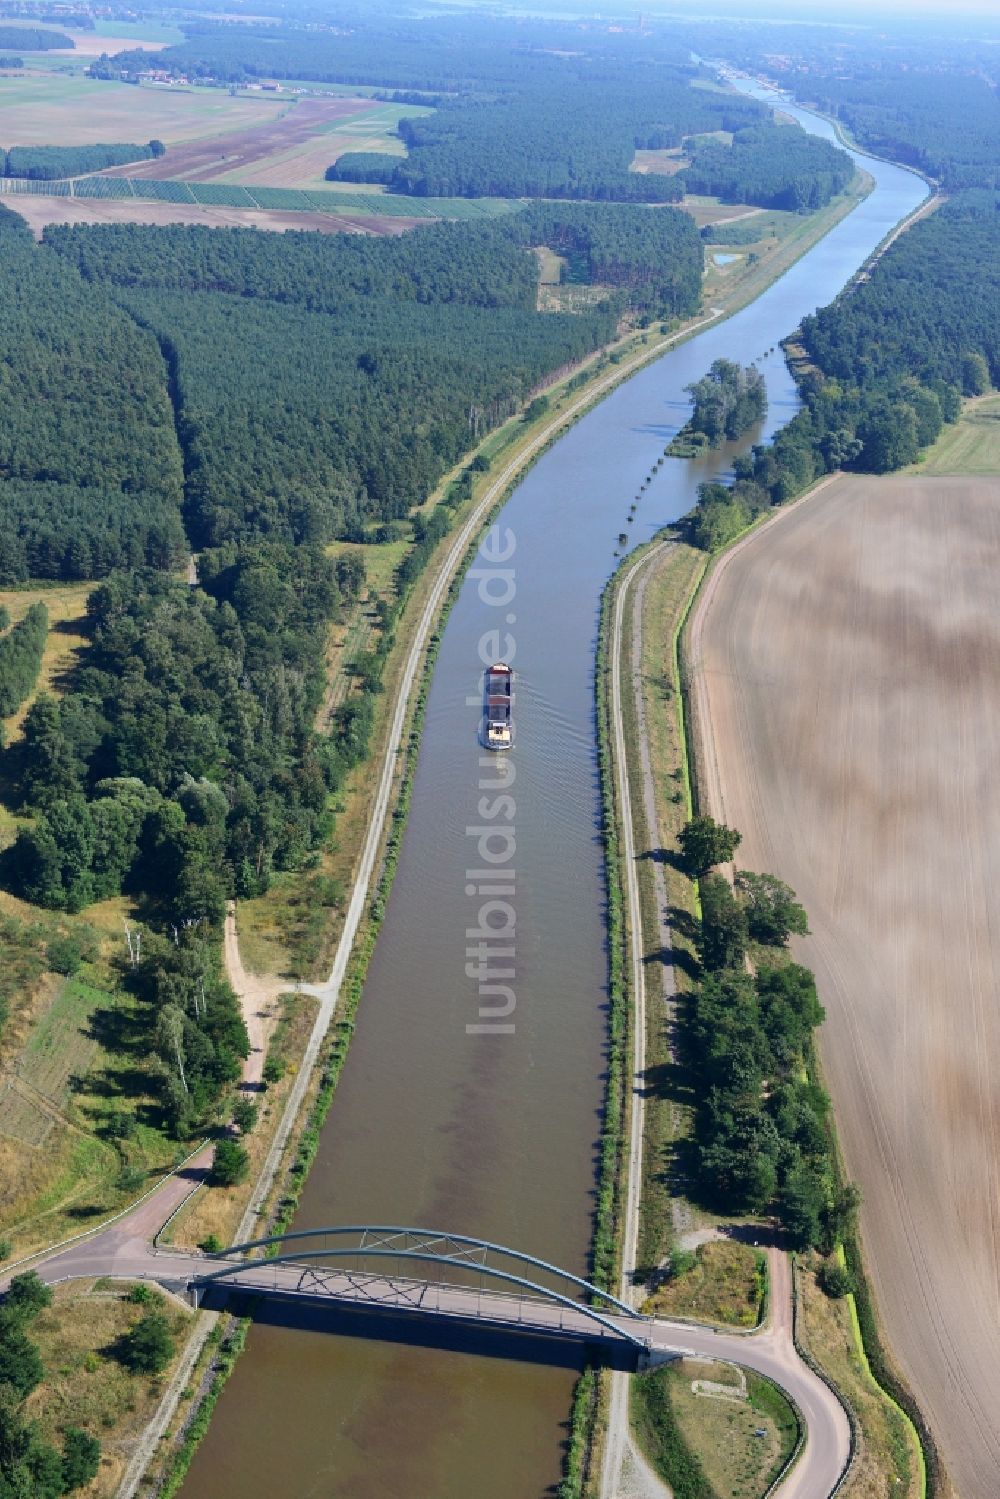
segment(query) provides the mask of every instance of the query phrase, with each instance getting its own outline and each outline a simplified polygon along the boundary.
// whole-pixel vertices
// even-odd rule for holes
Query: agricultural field
[[[269,231],[312,230],[325,233],[401,234],[423,220],[355,212],[311,212],[252,209],[218,205],[200,206],[192,201],[187,203],[146,202],[133,199],[92,199],[58,196],[24,195],[5,199],[5,204],[20,214],[28,223],[36,238],[40,240],[46,225],[54,223],[95,223],[196,224],[208,227],[253,227]]]
[[[323,140],[325,133],[361,114],[378,113],[380,108],[367,99],[309,99],[277,105],[282,113],[216,138],[207,135],[170,149],[164,158],[129,167],[117,168],[106,175],[161,179],[248,181],[269,185],[297,186],[303,174],[312,180],[317,176],[310,163],[317,152],[324,158],[316,179],[322,184],[324,168],[332,162],[337,152]],[[300,154],[308,165],[304,167],[295,165]]]
[[[5,78],[0,93],[0,143],[4,146],[42,144],[78,145],[99,141],[144,141],[158,137],[168,145],[262,126],[277,119],[288,107],[287,102],[255,95],[234,97],[222,90],[165,91],[76,76],[26,74]]]
[[[425,115],[431,111],[419,106],[380,103],[364,99],[324,100],[302,100],[287,119],[289,129],[305,120],[312,123],[308,134],[286,146],[276,138],[270,150],[257,159],[228,168],[213,179],[226,182],[307,188],[330,187],[325,178],[326,169],[346,152],[373,152],[405,156],[405,148],[395,131],[400,117]]]
[[[38,23],[32,18],[29,24],[39,30],[58,30],[70,37],[74,44],[72,49],[53,49],[40,53],[25,52],[26,59],[35,60],[78,58],[88,61],[105,53],[112,54],[141,45],[147,52],[154,53],[162,50],[172,42],[182,40],[184,35],[166,27],[130,26],[126,23],[104,22],[102,30],[98,25],[92,30],[84,30],[52,23]]]
[[[788,880],[808,910],[813,936],[796,943],[797,953],[815,972],[828,1019],[820,1034],[822,1067],[833,1098],[847,1171],[863,1187],[862,1236],[887,1339],[933,1428],[960,1493],[1000,1493],[1000,1280],[998,1120],[1000,1116],[1000,934],[994,914],[1000,864],[1000,798],[995,789],[996,744],[1000,741],[1000,625],[995,606],[995,581],[1000,563],[1000,502],[995,483],[975,478],[840,478],[748,538],[717,575],[693,621],[691,655],[706,807],[743,832],[740,861]]]
[[[929,475],[1000,475],[1000,395],[993,394],[967,401],[959,422],[945,427],[936,443],[913,468],[912,472]]]

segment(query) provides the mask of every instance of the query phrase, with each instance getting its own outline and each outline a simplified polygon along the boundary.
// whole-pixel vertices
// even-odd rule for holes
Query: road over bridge
[[[615,1298],[531,1256],[463,1236],[393,1228],[332,1229],[255,1242],[217,1256],[161,1250],[130,1231],[128,1221],[78,1243],[38,1264],[38,1273],[48,1282],[103,1276],[152,1281],[201,1303],[220,1305],[232,1294],[353,1312],[353,1335],[375,1335],[387,1316],[395,1321],[394,1336],[405,1335],[408,1324],[425,1336],[429,1323],[480,1328],[485,1342],[496,1331],[564,1344],[568,1339],[597,1350],[618,1368],[635,1368],[686,1355],[736,1363],[773,1379],[797,1405],[807,1437],[802,1455],[776,1492],[778,1499],[826,1499],[839,1487],[849,1443],[847,1416],[831,1390],[799,1357],[791,1333],[791,1295],[787,1256],[772,1254],[771,1320],[761,1332],[744,1334],[641,1316]],[[416,1272],[431,1265],[445,1277],[430,1278]]]

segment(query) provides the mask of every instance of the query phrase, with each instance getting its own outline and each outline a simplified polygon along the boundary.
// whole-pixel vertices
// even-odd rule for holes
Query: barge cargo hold
[[[498,663],[487,668],[484,673],[484,694],[482,740],[485,747],[493,751],[510,750],[513,746],[514,738],[512,712],[513,700],[513,670],[509,665]]]

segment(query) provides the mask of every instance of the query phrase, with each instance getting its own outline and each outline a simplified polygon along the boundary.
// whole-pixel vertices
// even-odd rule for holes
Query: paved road
[[[666,1357],[682,1354],[734,1362],[767,1375],[791,1394],[806,1422],[808,1437],[805,1453],[779,1491],[782,1499],[821,1499],[832,1492],[842,1471],[849,1439],[846,1416],[826,1385],[802,1364],[794,1348],[791,1330],[791,1293],[786,1256],[771,1251],[771,1298],[774,1315],[768,1329],[755,1335],[721,1332],[691,1324],[609,1314],[607,1330],[596,1325],[583,1310],[506,1292],[423,1282],[412,1278],[375,1274],[361,1276],[314,1262],[245,1264],[230,1283],[245,1291],[287,1295],[322,1295],[343,1305],[376,1304],[422,1315],[485,1320],[498,1327],[544,1331],[589,1338],[612,1335],[615,1328],[648,1341],[655,1352]],[[103,1275],[154,1280],[174,1290],[219,1267],[219,1262],[197,1255],[154,1251],[135,1226],[129,1222],[54,1256],[38,1268],[46,1282]]]

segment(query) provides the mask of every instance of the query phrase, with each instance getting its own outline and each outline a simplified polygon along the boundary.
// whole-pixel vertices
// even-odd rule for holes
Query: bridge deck
[[[196,1274],[185,1277],[185,1287],[201,1294],[212,1287],[221,1291],[331,1301],[354,1307],[378,1307],[381,1311],[439,1316],[590,1342],[651,1341],[652,1320],[602,1314],[609,1325],[605,1328],[586,1312],[530,1295],[506,1292],[487,1287],[464,1286],[369,1271],[357,1271],[315,1263],[284,1262],[246,1263],[240,1270],[213,1282],[201,1279],[219,1264],[199,1262]]]

